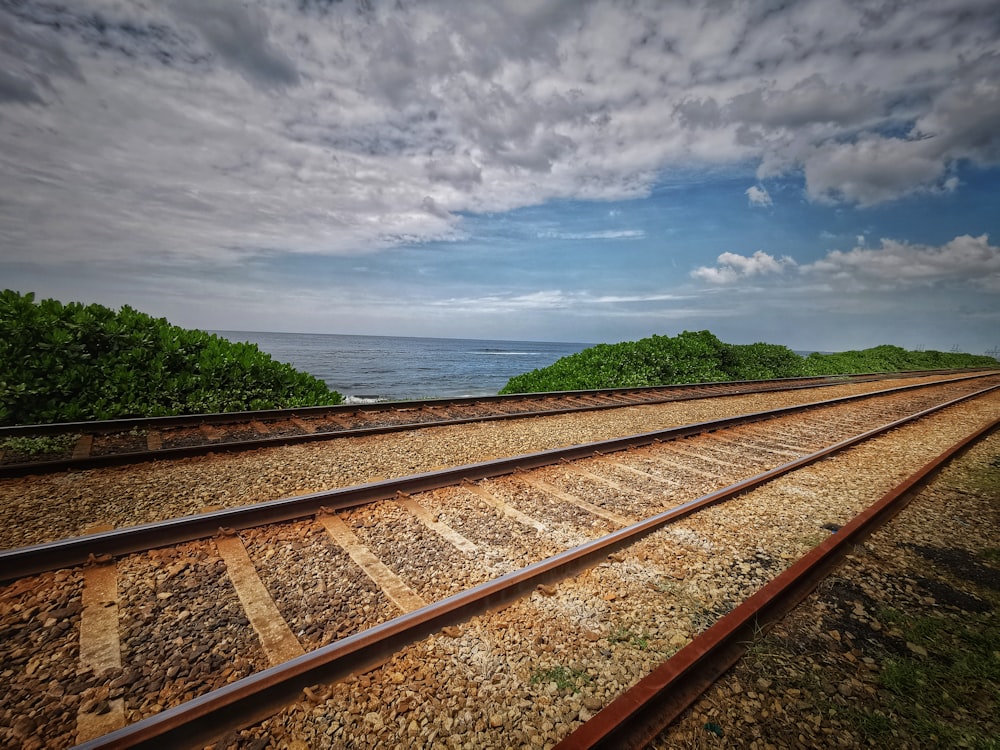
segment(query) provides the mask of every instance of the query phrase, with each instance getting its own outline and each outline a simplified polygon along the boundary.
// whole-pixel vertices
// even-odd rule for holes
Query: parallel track
[[[54,586],[52,575],[77,589],[85,602],[88,571],[98,570],[128,579],[121,620],[134,625],[121,639],[121,654],[134,656],[149,637],[144,622],[196,616],[206,608],[196,602],[190,572],[207,566],[217,576],[225,569],[238,588],[247,575],[217,561],[224,546],[255,559],[257,570],[248,577],[265,581],[272,610],[279,601],[284,614],[246,614],[263,645],[240,643],[237,652],[251,654],[250,674],[239,681],[186,702],[180,700],[214,685],[204,674],[167,687],[162,675],[168,664],[108,667],[131,696],[158,679],[157,698],[174,706],[85,746],[90,747],[193,745],[217,737],[222,730],[268,715],[308,685],[333,680],[380,661],[416,639],[571,575],[672,521],[888,429],[885,423],[921,409],[939,408],[943,399],[966,396],[999,379],[896,389],[889,395],[855,397],[480,464],[195,517],[0,553],[5,578],[34,575],[106,556],[115,557],[212,535],[219,527],[247,528],[316,514],[316,520],[245,532],[242,541],[230,530],[216,543],[196,541],[177,549],[133,554],[114,563],[15,581],[6,594]],[[381,585],[372,621],[355,625],[354,632],[303,627],[308,620],[352,621],[327,600],[318,611],[304,611],[286,591],[289,575],[304,579],[289,563],[318,555],[344,571],[353,560]],[[462,514],[477,515],[497,528],[474,542],[454,530]],[[485,549],[501,549],[503,538],[509,543],[501,559],[487,557],[472,573],[457,577],[449,573],[458,558],[479,559]],[[213,609],[241,617],[224,579],[209,588]],[[192,636],[194,650],[227,659],[204,633]],[[416,547],[441,553],[408,562],[405,551]],[[357,584],[331,579],[324,590],[345,586],[364,597]],[[282,622],[287,635],[268,635],[268,619]],[[27,655],[6,653],[4,663],[23,666]],[[130,718],[150,711],[139,703],[129,709]],[[339,546],[333,554],[324,532],[336,535]],[[533,528],[533,544],[521,544],[525,528]],[[153,580],[144,605],[140,581]],[[220,620],[218,626],[233,640],[239,637]],[[281,547],[302,545],[291,558]],[[4,629],[19,628],[16,616]],[[446,510],[452,500],[464,509]],[[309,652],[291,657],[296,646]],[[393,609],[409,613],[393,618]]]
[[[697,384],[628,389],[610,389],[344,405],[275,410],[0,427],[0,478],[180,458],[210,453],[247,451],[276,446],[475,422],[515,419],[731,395],[823,387],[891,378],[949,374],[957,371],[930,371],[913,373],[879,374]],[[40,438],[65,437],[71,444],[61,453],[31,455],[1,448],[7,438]]]

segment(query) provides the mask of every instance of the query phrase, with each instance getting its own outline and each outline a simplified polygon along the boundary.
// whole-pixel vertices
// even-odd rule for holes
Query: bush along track
[[[280,408],[341,403],[343,397],[320,380],[277,361],[250,343],[234,343],[205,331],[184,329],[126,306],[117,311],[96,304],[64,303],[49,299],[36,303],[33,295],[6,290],[0,294],[0,424],[22,424]]]
[[[598,345],[561,359],[550,366],[511,378],[500,393],[520,393],[624,387],[634,387],[735,380],[755,380],[791,377],[981,367],[997,367],[997,360],[987,356],[929,351],[913,352],[889,344],[863,350],[831,354],[815,353],[803,357],[784,346],[762,343],[743,345],[725,344],[709,331],[685,332],[673,337],[655,335],[638,341]]]

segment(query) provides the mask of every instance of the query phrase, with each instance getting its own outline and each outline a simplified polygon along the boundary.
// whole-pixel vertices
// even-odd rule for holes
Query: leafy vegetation
[[[914,352],[887,345],[865,350],[830,354],[813,353],[804,358],[784,346],[764,343],[745,345],[727,345],[707,330],[696,332],[685,331],[673,337],[655,335],[638,341],[597,345],[561,359],[550,366],[512,377],[500,393],[518,393],[644,386],[735,380],[755,380],[788,377],[971,367],[997,366],[993,357],[932,351]]]
[[[592,678],[586,671],[568,668],[560,664],[548,669],[536,671],[531,678],[531,684],[542,684],[555,683],[559,690],[564,691],[579,692],[580,687],[589,683]]]
[[[0,442],[0,448],[15,454],[29,456],[55,454],[63,453],[71,449],[75,444],[79,436],[74,434],[67,435],[32,437],[10,437]]]
[[[320,380],[274,360],[250,343],[233,343],[211,333],[177,327],[126,306],[117,312],[99,305],[65,304],[49,299],[36,303],[33,295],[6,290],[0,296],[0,424],[23,424],[177,414],[249,410],[340,403],[343,397]]]

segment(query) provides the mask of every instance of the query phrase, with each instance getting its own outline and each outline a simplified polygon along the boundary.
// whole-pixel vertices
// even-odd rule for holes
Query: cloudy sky
[[[732,343],[767,341],[802,349],[838,350],[883,344],[980,352],[1000,344],[1000,5],[994,0],[746,0],[693,2],[585,0],[397,0],[0,0],[0,286],[47,297],[136,307],[184,326],[217,329],[609,342],[706,328]]]

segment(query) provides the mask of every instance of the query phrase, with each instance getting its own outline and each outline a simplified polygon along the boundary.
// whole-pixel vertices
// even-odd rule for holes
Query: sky
[[[0,286],[46,298],[137,308],[178,325],[214,330],[277,331],[609,343],[707,329],[731,344],[764,341],[802,350],[836,351],[885,345],[982,353],[1000,345],[1000,4],[993,0],[711,0],[704,2],[581,0],[393,0],[0,0]]]

